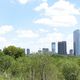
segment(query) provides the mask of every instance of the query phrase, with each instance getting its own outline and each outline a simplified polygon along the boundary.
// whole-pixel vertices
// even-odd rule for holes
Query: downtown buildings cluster
[[[57,45],[57,53],[56,50],[56,42],[52,42],[51,45],[51,51],[48,50],[50,49],[46,48],[42,48],[42,50],[38,50],[38,52],[49,52],[53,53],[54,54],[59,53],[57,54],[67,55],[68,54],[67,51],[67,42],[65,41],[60,41],[62,42],[58,42]],[[79,56],[80,54],[80,30],[78,29],[74,31],[73,34],[73,49],[70,49],[69,52],[70,55],[74,55]],[[30,49],[27,49],[27,54],[30,54]]]
[[[74,31],[73,34],[73,49],[70,49],[69,52],[70,55],[80,56],[80,30],[78,29]],[[61,41],[63,42],[58,42],[58,54],[61,54],[66,55],[67,53],[67,42],[65,41]],[[55,53],[56,53],[56,43],[54,42],[52,42],[51,46],[52,44],[52,52]]]

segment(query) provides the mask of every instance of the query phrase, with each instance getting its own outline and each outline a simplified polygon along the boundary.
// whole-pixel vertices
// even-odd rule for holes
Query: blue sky
[[[67,41],[67,48],[69,52],[69,49],[73,48],[73,31],[77,29],[80,29],[80,4],[80,0],[2,0],[0,3],[0,47],[1,49],[6,46],[13,45],[17,46],[18,47],[26,48],[30,48],[32,52],[37,51],[39,49],[43,49],[41,48],[46,47],[50,49],[51,51],[51,42],[55,42],[57,43],[59,41]]]

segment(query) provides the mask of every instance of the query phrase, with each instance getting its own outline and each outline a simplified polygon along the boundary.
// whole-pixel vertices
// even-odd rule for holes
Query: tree
[[[79,66],[76,64],[74,64],[70,62],[71,63],[67,63],[63,65],[63,67],[62,72],[65,78],[65,80],[80,80],[78,79],[79,75]]]
[[[0,56],[0,72],[4,72],[3,73],[8,70],[11,65],[13,64],[14,60],[11,56],[6,55],[4,56]]]
[[[17,58],[25,55],[25,53],[24,49],[18,47],[12,46],[7,46],[9,47],[5,47],[3,50],[4,54],[11,56],[15,58]]]
[[[0,57],[3,56],[4,56],[4,54],[1,50],[0,52]]]

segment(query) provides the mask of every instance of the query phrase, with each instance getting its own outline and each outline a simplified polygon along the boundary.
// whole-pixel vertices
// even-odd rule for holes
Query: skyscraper
[[[74,42],[73,41],[74,47],[74,55],[80,55],[80,30],[75,30],[73,34],[73,40]]]
[[[30,49],[27,49],[27,55],[31,54],[30,53]]]
[[[52,53],[55,53],[56,51],[56,43],[54,42],[51,43]]]
[[[63,42],[58,42],[58,54],[67,54],[67,52],[66,41],[61,41]]]

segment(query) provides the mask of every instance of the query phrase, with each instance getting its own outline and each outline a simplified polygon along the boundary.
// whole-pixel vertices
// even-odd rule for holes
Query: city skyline
[[[50,51],[51,49],[51,43],[53,42],[66,41],[67,43],[67,51],[69,54],[69,50],[72,49],[73,49],[73,33],[76,29],[80,29],[80,1],[78,0],[2,0],[0,3],[0,47],[1,49],[5,47],[5,46],[14,45],[20,47],[22,47],[26,49],[28,48],[32,51],[31,52],[37,51],[41,48],[49,48]]]

